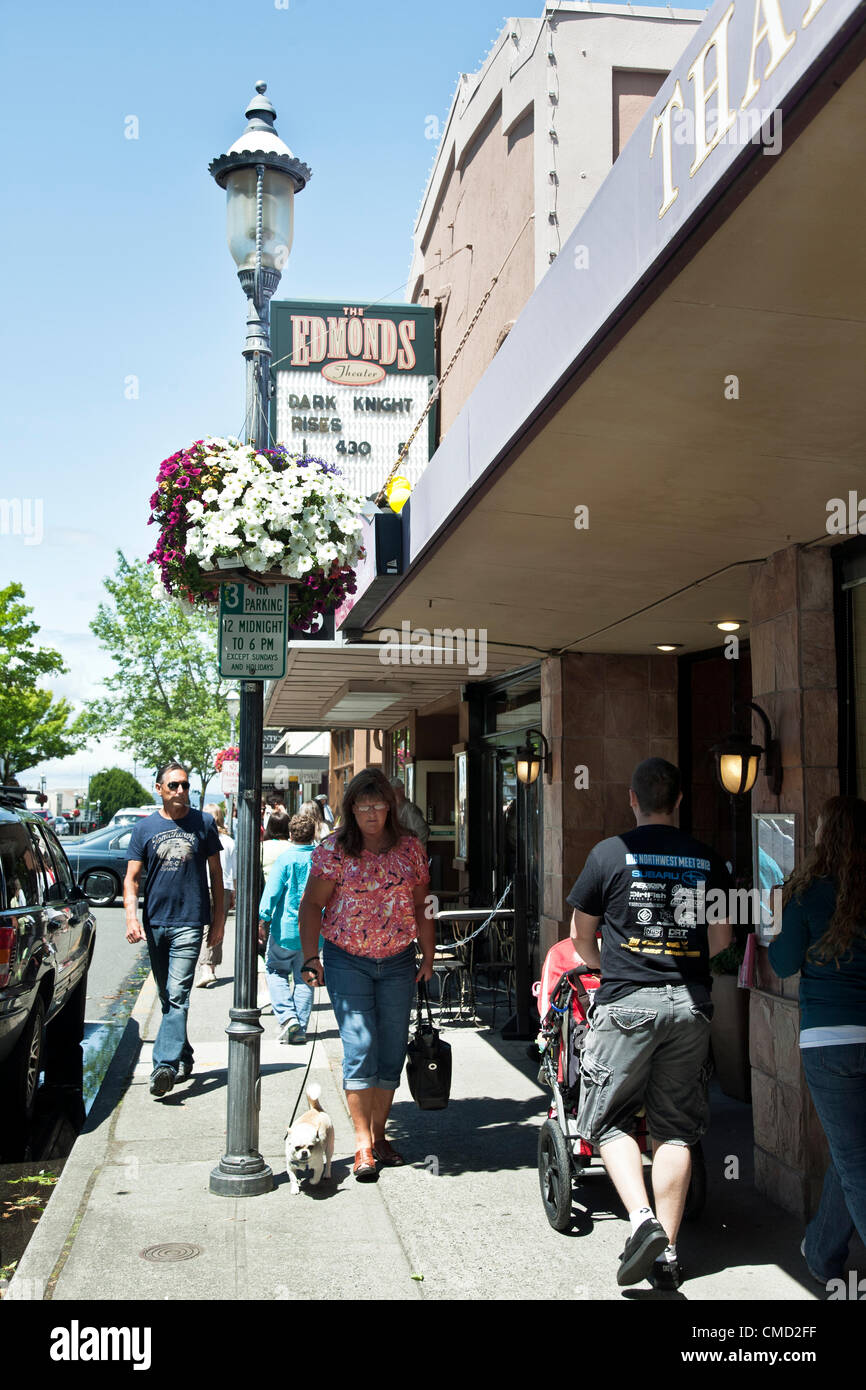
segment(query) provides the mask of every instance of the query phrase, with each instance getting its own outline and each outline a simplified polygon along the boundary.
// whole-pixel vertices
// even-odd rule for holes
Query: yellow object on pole
[[[386,497],[391,510],[399,514],[411,494],[411,485],[408,479],[400,475],[395,475],[389,482],[386,488]]]

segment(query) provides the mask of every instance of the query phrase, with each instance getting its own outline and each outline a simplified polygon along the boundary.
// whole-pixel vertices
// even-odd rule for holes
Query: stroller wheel
[[[692,1165],[692,1171],[683,1214],[683,1220],[695,1220],[702,1212],[706,1203],[707,1189],[706,1165],[701,1143],[699,1142],[691,1147]]]
[[[549,1119],[544,1122],[539,1135],[538,1148],[538,1161],[540,1190],[547,1218],[553,1228],[561,1232],[569,1230],[572,1223],[572,1175],[571,1158],[566,1140],[556,1121]]]

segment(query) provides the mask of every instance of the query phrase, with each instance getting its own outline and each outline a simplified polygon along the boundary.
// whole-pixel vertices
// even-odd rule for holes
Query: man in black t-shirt
[[[133,943],[146,939],[163,1015],[153,1049],[150,1091],[154,1096],[163,1097],[176,1083],[187,1079],[192,1071],[193,1053],[186,1033],[190,992],[205,930],[209,947],[222,941],[225,923],[219,837],[213,816],[190,808],[188,772],[174,761],[157,772],[157,789],[162,799],[162,809],[136,823],[127,849],[127,871],[124,887],[128,942]],[[145,871],[143,929],[137,919],[140,877]]]
[[[727,906],[731,880],[726,867],[711,849],[677,829],[674,820],[681,798],[679,770],[664,759],[650,758],[639,764],[633,773],[629,797],[637,828],[596,844],[567,899],[574,909],[571,933],[577,952],[590,968],[601,967],[601,984],[595,994],[581,1062],[581,1096],[577,1125],[581,1137],[596,1145],[628,1213],[632,1231],[620,1260],[617,1283],[629,1286],[651,1275],[656,1287],[677,1288],[682,1278],[675,1245],[691,1174],[691,1145],[697,1143],[709,1123],[707,1094],[711,980],[708,959],[730,943]],[[654,1149],[652,1177],[658,1220],[648,1202],[640,1153],[633,1132],[640,1107],[646,1108],[647,1127]],[[601,927],[601,953],[595,935]]]

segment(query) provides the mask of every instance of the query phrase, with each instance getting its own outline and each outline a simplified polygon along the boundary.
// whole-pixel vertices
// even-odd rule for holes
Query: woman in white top
[[[226,832],[223,806],[213,803],[204,807],[205,813],[213,815],[221,846],[220,856],[225,896],[225,905],[226,915],[233,909],[235,896],[234,889],[236,850],[234,839]],[[199,970],[198,987],[212,987],[216,982],[215,968],[220,965],[222,960],[222,942],[213,947],[208,947],[205,939],[198,962]]]

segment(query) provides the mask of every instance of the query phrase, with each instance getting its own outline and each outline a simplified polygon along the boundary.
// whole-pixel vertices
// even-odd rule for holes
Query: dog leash
[[[313,1015],[315,1023],[311,1050],[310,1055],[291,1117],[288,1123],[287,1129],[290,1130],[292,1126],[302,1097],[305,1093],[307,1080],[311,1069],[317,1037],[318,1027],[318,1007],[317,1000],[314,1004],[314,1010]]]

